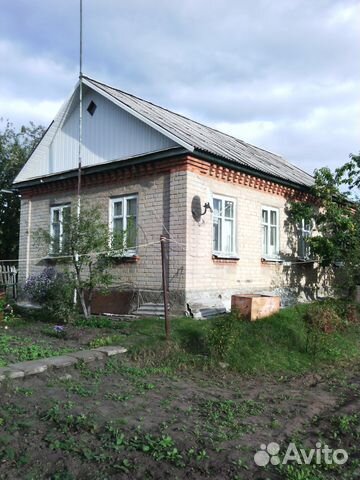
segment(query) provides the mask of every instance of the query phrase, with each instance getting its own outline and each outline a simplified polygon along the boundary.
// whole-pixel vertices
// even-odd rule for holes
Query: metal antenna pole
[[[83,34],[82,21],[83,13],[83,9],[82,0],[80,0],[80,26],[79,59],[79,127],[78,150],[78,172],[77,195],[77,219],[79,224],[80,219],[81,207],[81,187],[82,153],[82,126],[83,121],[82,116],[83,94],[82,75],[83,39],[82,41]],[[77,302],[77,291],[75,287],[74,292],[74,304],[78,303]],[[79,259],[79,256],[77,252],[75,252],[75,262],[77,263]]]
[[[81,201],[81,186],[82,152],[82,129],[83,117],[82,119],[83,102],[82,67],[83,54],[82,49],[83,51],[83,30],[82,25],[83,9],[82,0],[80,0],[80,39],[79,62],[79,131],[78,154],[78,175],[77,198],[77,214],[78,218],[80,217]]]

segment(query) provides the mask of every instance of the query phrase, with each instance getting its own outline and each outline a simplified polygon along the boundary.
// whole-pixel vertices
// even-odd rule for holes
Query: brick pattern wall
[[[113,270],[116,285],[143,292],[142,297],[144,301],[162,301],[161,292],[162,282],[159,238],[162,233],[170,238],[167,248],[169,287],[172,301],[183,307],[187,301],[192,306],[230,305],[231,293],[252,293],[292,288],[296,296],[311,295],[320,288],[328,288],[328,278],[319,278],[317,267],[311,264],[287,266],[262,262],[261,206],[278,207],[280,215],[280,249],[282,256],[292,258],[296,244],[293,233],[287,233],[285,207],[288,198],[307,198],[308,194],[302,194],[297,190],[265,181],[257,182],[255,177],[219,168],[207,162],[189,156],[140,166],[133,169],[119,167],[119,171],[90,175],[84,178],[82,201],[100,206],[107,223],[109,212],[109,198],[133,194],[138,194],[138,262],[118,265]],[[19,258],[23,260],[27,258],[28,214],[30,200],[32,205],[29,273],[39,273],[44,267],[44,262],[38,261],[48,253],[36,240],[34,234],[40,228],[49,229],[50,206],[71,201],[75,204],[75,181],[69,180],[46,185],[42,184],[26,191],[22,201]],[[222,261],[212,259],[213,249],[212,215],[209,211],[197,222],[192,215],[192,203],[194,196],[200,196],[201,206],[206,202],[212,203],[212,193],[234,198],[236,206],[236,248],[239,261]],[[20,262],[20,282],[25,279],[27,270],[25,261]]]
[[[119,196],[134,194],[138,194],[138,233],[137,240],[139,261],[135,263],[126,263],[117,265],[113,268],[114,284],[135,290],[141,289],[145,297],[144,291],[154,291],[153,298],[161,300],[159,293],[162,287],[160,247],[159,239],[161,234],[170,234],[178,243],[185,243],[186,222],[185,213],[186,172],[174,172],[124,180],[116,184],[112,183],[101,186],[83,188],[82,203],[98,205],[103,213],[104,222],[108,222],[109,216],[109,199]],[[35,232],[41,228],[48,230],[50,226],[50,209],[51,205],[70,202],[76,206],[76,198],[73,192],[59,192],[52,195],[48,193],[27,198],[22,201],[20,235],[20,244],[19,259],[26,259],[26,250],[28,230],[27,221],[29,200],[32,202],[32,208],[29,274],[41,272],[44,267],[44,261],[40,260],[47,255],[47,248],[40,246],[35,237]],[[183,249],[178,249],[173,256],[170,251],[168,271],[171,282],[169,286],[173,289],[185,290],[185,253]],[[20,282],[24,282],[26,275],[26,262],[20,262]]]
[[[277,192],[264,191],[204,174],[189,171],[187,178],[187,199],[188,209],[186,276],[186,300],[194,308],[204,305],[229,307],[232,293],[248,293],[267,292],[277,290],[292,290],[295,296],[315,294],[320,285],[327,287],[329,282],[318,277],[318,269],[312,264],[301,264],[283,265],[278,263],[262,262],[262,233],[261,224],[262,206],[279,208],[280,222],[280,256],[293,263],[296,259],[297,243],[296,232],[289,230],[285,210],[287,198]],[[193,197],[197,194],[201,199],[201,204],[212,201],[212,194],[224,195],[235,199],[236,213],[236,251],[239,261],[221,261],[212,259],[213,247],[212,214],[208,211],[198,223],[191,215],[191,205]]]

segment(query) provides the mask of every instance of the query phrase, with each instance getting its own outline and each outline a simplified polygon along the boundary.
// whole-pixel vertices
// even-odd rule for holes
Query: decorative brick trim
[[[294,188],[282,185],[278,183],[224,167],[220,165],[201,160],[195,157],[187,156],[187,162],[188,170],[198,174],[206,175],[222,181],[241,185],[268,193],[285,197],[294,200],[314,202],[314,197],[309,193],[298,190]]]
[[[188,155],[164,160],[152,161],[142,164],[127,166],[119,166],[115,169],[107,171],[88,173],[84,172],[82,178],[82,188],[84,189],[113,184],[120,184],[134,178],[140,178],[149,177],[155,175],[167,174],[182,171],[189,171],[201,175],[211,177],[217,180],[240,185],[274,195],[278,195],[293,200],[315,202],[314,197],[309,193],[298,190],[292,187],[282,185],[278,183],[219,165],[215,163],[200,159],[194,156]],[[45,183],[40,183],[35,186],[25,188],[21,191],[24,199],[32,196],[45,195],[50,193],[72,191],[76,192],[77,182],[76,177],[66,179],[50,181]]]

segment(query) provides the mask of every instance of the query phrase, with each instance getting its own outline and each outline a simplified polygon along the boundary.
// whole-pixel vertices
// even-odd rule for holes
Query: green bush
[[[214,322],[208,333],[207,339],[210,352],[213,357],[224,360],[229,352],[231,351],[238,339],[240,332],[239,324],[241,321],[237,316],[233,315],[218,317]]]
[[[320,351],[325,349],[328,343],[329,336],[334,333],[345,329],[347,325],[347,313],[342,304],[331,300],[324,302],[311,304],[307,310],[304,316],[306,331],[306,351],[315,356]]]
[[[30,300],[40,305],[44,310],[48,321],[53,321],[57,323],[66,323],[72,321],[74,314],[74,288],[72,283],[66,274],[58,272],[53,267],[47,267],[39,274],[31,275],[26,281],[24,287],[24,291]]]

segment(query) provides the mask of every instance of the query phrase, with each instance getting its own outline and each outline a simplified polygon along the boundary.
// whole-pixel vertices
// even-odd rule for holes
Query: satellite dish
[[[200,222],[202,214],[202,210],[201,201],[200,197],[197,195],[193,197],[191,205],[192,216],[196,222]]]

